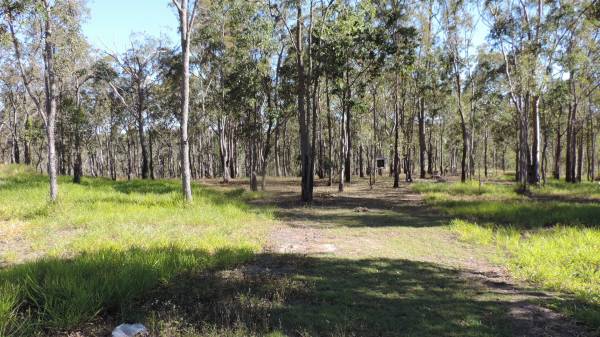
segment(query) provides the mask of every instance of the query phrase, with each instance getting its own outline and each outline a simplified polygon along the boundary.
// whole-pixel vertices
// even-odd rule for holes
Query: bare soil
[[[464,280],[482,291],[502,300],[514,336],[553,336],[562,337],[591,336],[590,332],[579,323],[544,306],[549,300],[560,295],[539,290],[524,282],[511,278],[507,270],[489,259],[491,253],[482,248],[459,242],[455,236],[443,226],[449,219],[424,204],[420,195],[410,190],[409,185],[405,183],[395,190],[389,181],[379,181],[374,188],[370,188],[364,179],[357,182],[346,186],[345,191],[341,193],[337,191],[337,186],[318,186],[315,190],[315,198],[311,205],[302,204],[299,200],[298,184],[291,184],[287,181],[277,181],[268,185],[269,197],[261,202],[275,204],[280,224],[272,230],[265,253],[290,254],[317,257],[321,256],[345,259],[384,258],[400,258],[412,261],[426,262],[456,269]],[[268,266],[269,261],[263,261],[262,267],[253,266],[253,272],[265,268],[271,272],[275,269]]]

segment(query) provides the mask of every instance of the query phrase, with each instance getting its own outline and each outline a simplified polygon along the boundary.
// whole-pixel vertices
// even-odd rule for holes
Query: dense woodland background
[[[575,183],[597,178],[600,87],[600,4],[596,1],[523,1],[273,0],[174,1],[164,14],[179,18],[182,40],[177,42],[140,35],[132,36],[131,47],[123,53],[91,48],[80,27],[88,15],[85,0],[0,1],[0,160],[5,163],[25,163],[51,175],[72,175],[75,182],[83,175],[133,179],[176,178],[188,169],[193,179],[218,178],[224,181],[247,176],[256,190],[263,176],[302,176],[302,199],[310,202],[315,177],[342,188],[356,176],[376,178],[377,160],[386,167],[381,173],[393,175],[396,187],[401,179],[460,175],[462,180],[482,179],[500,170],[514,172],[523,190],[530,184],[542,184],[551,176]],[[475,47],[474,38],[484,31],[485,43]],[[189,118],[186,100],[189,92]],[[53,200],[58,192],[54,183]]]
[[[81,29],[91,14],[85,0],[0,0],[0,336],[108,336],[119,323],[144,323],[152,336],[184,337],[299,336],[600,336],[600,185],[598,141],[600,130],[600,0],[547,0],[163,0],[164,15],[179,22],[178,41],[133,33],[129,47],[121,51],[93,47]],[[144,17],[144,7],[129,14]]]

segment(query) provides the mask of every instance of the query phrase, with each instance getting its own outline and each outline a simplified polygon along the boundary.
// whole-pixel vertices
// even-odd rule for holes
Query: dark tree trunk
[[[400,171],[399,142],[399,134],[400,122],[399,118],[400,110],[398,96],[398,77],[397,75],[395,80],[394,97],[394,140],[393,163],[393,170],[394,182],[393,187],[398,189],[400,178]]]
[[[583,136],[583,132],[580,132],[578,137],[577,156],[576,178],[577,183],[582,181],[582,176],[584,157],[583,153],[584,154],[583,150],[584,146]]]
[[[363,157],[364,157],[363,150],[363,146],[362,144],[363,143],[359,144],[359,174],[360,178],[364,178],[364,164]]]
[[[488,133],[487,128],[484,132],[484,175],[487,179],[488,175]]]
[[[132,145],[131,139],[130,135],[132,131],[128,130],[127,135],[127,178],[129,182],[132,178],[133,173],[132,154]]]
[[[421,97],[420,102],[418,116],[419,143],[419,155],[420,169],[420,173],[419,177],[422,179],[426,177],[425,164],[426,147],[425,130],[425,101],[423,97]]]
[[[137,116],[137,122],[138,134],[141,151],[141,175],[142,179],[149,179],[149,165],[148,156],[145,139],[144,122],[143,114],[144,108],[144,101],[145,97],[142,89],[138,87],[138,93]]]
[[[530,174],[529,179],[530,184],[539,184],[540,180],[540,155],[541,137],[540,122],[539,101],[539,97],[534,95],[532,104],[533,112],[533,140],[531,158],[531,170]]]
[[[352,156],[352,128],[351,130],[352,116],[351,107],[349,103],[351,98],[351,93],[350,89],[347,90],[346,99],[347,101],[345,105],[346,107],[346,151],[345,174],[345,181],[350,184],[351,180],[351,176],[352,170],[351,172]],[[348,86],[348,80],[347,83]]]
[[[153,154],[154,131],[149,129],[148,134],[148,138],[149,158],[149,167],[150,179],[154,180],[155,179],[154,160],[153,161],[154,153]]]
[[[329,89],[329,85],[328,78],[326,78],[326,96],[327,116],[328,138],[328,165],[327,169],[328,173],[328,181],[327,185],[332,187],[333,177],[333,143],[332,116],[330,102]]]
[[[297,11],[296,46],[297,57],[296,58],[296,67],[298,79],[297,86],[297,100],[300,146],[301,168],[301,200],[305,202],[312,202],[313,198],[313,188],[312,179],[310,175],[312,171],[312,158],[309,129],[310,125],[308,121],[305,101],[306,95],[305,71],[303,45],[304,45],[302,28],[303,24],[302,19],[302,0],[296,0]]]
[[[427,173],[431,176],[433,175],[434,165],[434,147],[432,143],[432,135],[433,131],[431,126],[430,126],[428,135],[428,139],[427,144],[428,142],[427,151]]]
[[[561,155],[562,157],[562,145],[561,141],[562,135],[560,125],[560,119],[557,123],[556,136],[556,144],[554,158],[554,162],[553,177],[558,180],[560,177]]]

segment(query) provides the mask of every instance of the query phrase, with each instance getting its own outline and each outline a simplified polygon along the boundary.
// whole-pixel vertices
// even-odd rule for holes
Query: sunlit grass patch
[[[57,203],[49,203],[47,197],[48,179],[22,166],[0,166],[0,233],[12,231],[11,224],[19,223],[18,240],[9,241],[7,245],[19,245],[19,250],[40,259],[31,262],[9,254],[10,250],[4,249],[0,262],[9,266],[0,271],[0,336],[30,335],[40,331],[56,331],[75,328],[106,312],[126,319],[131,305],[150,290],[184,272],[197,272],[205,269],[232,265],[246,261],[261,249],[267,231],[273,220],[272,209],[249,206],[247,201],[259,197],[258,193],[248,193],[241,189],[216,190],[197,184],[193,184],[194,200],[192,204],[185,204],[180,195],[180,184],[179,180],[113,181],[102,178],[84,178],[82,184],[72,184],[69,177],[60,177],[60,195]]]
[[[505,264],[514,276],[537,284],[545,288],[573,294],[575,301],[558,300],[556,305],[559,310],[572,314],[592,326],[600,326],[600,228],[600,204],[592,202],[577,202],[577,200],[593,198],[598,192],[598,187],[593,183],[571,184],[549,180],[545,187],[531,187],[531,195],[519,195],[512,184],[486,184],[480,188],[477,182],[465,183],[435,183],[415,184],[414,189],[425,194],[425,201],[455,219],[450,224],[450,228],[461,240],[496,248],[498,262]],[[568,197],[576,200],[559,198]]]
[[[487,225],[482,226],[471,222],[460,220],[453,220],[450,227],[457,234],[461,240],[487,245],[494,245],[507,253],[505,262],[512,274],[519,278],[531,281],[551,290],[563,291],[574,294],[579,304],[572,306],[567,306],[561,309],[572,312],[581,319],[596,326],[600,325],[600,253],[600,230],[592,228],[558,226],[548,229],[529,232],[519,232],[513,228],[495,227]]]
[[[452,230],[460,235],[461,240],[487,245],[492,243],[494,240],[494,234],[493,229],[489,226],[478,226],[463,220],[455,219],[450,222],[450,227]]]
[[[438,195],[461,196],[483,196],[487,194],[492,195],[497,198],[500,197],[511,197],[515,195],[514,187],[510,185],[503,185],[491,183],[474,181],[468,181],[464,183],[455,182],[451,183],[435,182],[419,182],[412,185],[413,190],[422,193],[438,193]]]
[[[173,277],[184,272],[196,272],[204,269],[230,265],[246,261],[252,257],[253,252],[250,248],[230,249],[220,249],[212,253],[200,250],[187,250],[172,246],[163,248],[147,249],[132,248],[124,250],[110,249],[81,254],[71,259],[47,258],[13,267],[0,272],[0,317],[5,318],[3,322],[5,336],[26,335],[39,328],[52,331],[75,328],[92,320],[101,313],[111,313],[127,321],[136,300],[140,300],[144,294],[161,284],[168,283]],[[22,325],[24,319],[28,324]]]
[[[600,200],[600,182],[594,182],[584,181],[580,183],[568,183],[562,180],[548,179],[545,185],[540,187],[534,187],[530,190],[534,195],[550,197],[564,197],[576,199],[596,199]]]
[[[273,220],[272,209],[251,207],[245,201],[258,197],[241,190],[217,191],[194,183],[194,203],[186,206],[180,195],[180,182],[176,180],[116,181],[100,178],[96,179],[84,178],[82,185],[72,184],[69,177],[60,177],[60,199],[55,205],[47,202],[47,182],[45,177],[29,172],[19,166],[2,167],[0,179],[3,183],[0,187],[0,219],[8,222],[16,221],[25,222],[25,238],[37,249],[54,255],[67,254],[84,250],[132,246],[148,247],[176,243],[187,248],[209,249],[213,247],[222,247],[225,242],[235,245],[239,243],[259,245],[269,222]]]

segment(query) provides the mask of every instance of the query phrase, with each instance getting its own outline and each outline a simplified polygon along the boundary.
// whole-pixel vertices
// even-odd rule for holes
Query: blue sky
[[[83,27],[84,32],[93,46],[100,49],[118,52],[122,52],[129,48],[132,33],[143,33],[154,37],[167,36],[173,44],[178,42],[178,25],[174,9],[168,6],[172,0],[87,0],[90,11],[90,17]],[[483,43],[488,29],[479,21],[473,36],[473,45],[477,46]],[[474,53],[476,46],[472,52]]]
[[[100,49],[106,49],[117,52],[125,51],[128,47],[130,39],[132,33],[142,33],[156,37],[163,35],[167,36],[173,43],[177,42],[178,35],[177,26],[177,20],[173,8],[168,6],[171,0],[89,0],[90,17],[83,27],[84,32],[93,46]]]

